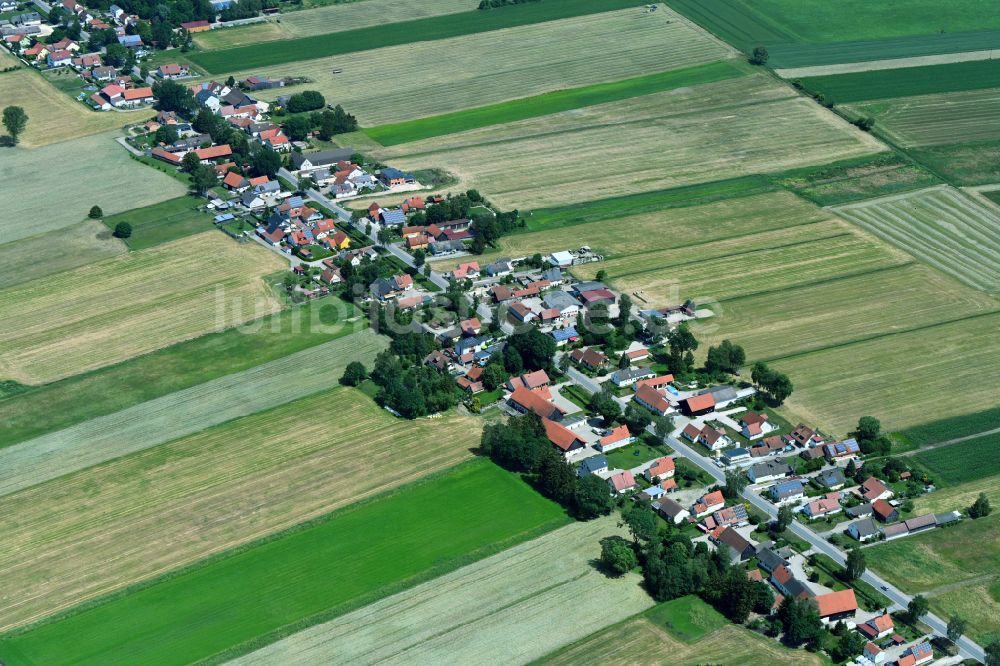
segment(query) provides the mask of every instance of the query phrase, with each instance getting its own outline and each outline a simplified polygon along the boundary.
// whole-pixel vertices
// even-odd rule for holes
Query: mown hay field
[[[585,199],[612,197],[758,173],[777,172],[813,164],[829,162],[884,151],[884,145],[762,74],[697,86],[574,111],[397,146],[377,153],[384,160],[406,169],[443,168],[457,175],[464,185],[481,190],[499,207],[525,209],[569,204]]]
[[[1000,386],[1000,338],[995,333],[1000,323],[1000,314],[993,313],[871,340],[844,345],[776,361],[773,365],[790,376],[796,389],[786,403],[786,408],[797,416],[829,432],[846,433],[855,426],[859,416],[871,414],[879,417],[888,430],[897,430],[939,419],[973,413],[995,403]]]
[[[18,105],[24,108],[30,119],[20,140],[22,148],[34,148],[122,128],[128,124],[144,121],[153,116],[154,112],[148,109],[125,112],[96,112],[57,89],[37,72],[28,69],[22,65],[22,70],[3,74],[0,86],[0,108],[12,105]],[[12,156],[9,151],[5,151],[4,163]],[[44,179],[45,174],[39,169],[37,176]],[[58,161],[48,166],[54,168],[59,166]],[[80,166],[70,163],[69,167]],[[89,166],[99,163],[94,161]]]
[[[829,221],[833,218],[826,212],[787,193],[776,192],[728,199],[708,204],[643,213],[603,217],[597,221],[553,226],[543,230],[509,235],[500,239],[498,249],[485,255],[483,262],[494,256],[520,257],[575,248],[585,243],[607,259],[600,267],[619,259],[631,266],[625,259],[668,250],[676,250],[751,236],[777,230]],[[461,258],[434,262],[437,269],[449,268],[460,263]],[[589,267],[576,267],[574,271],[586,271]]]
[[[280,305],[261,277],[284,267],[282,259],[254,245],[242,245],[216,232],[210,232],[59,273],[46,280],[0,290],[0,320],[19,323],[0,331],[0,376],[32,384],[43,383],[120,361],[195,336],[232,326],[277,310]]]
[[[9,630],[83,601],[187,565],[208,556],[298,524],[364,498],[376,495],[468,459],[480,439],[476,419],[454,415],[412,422],[394,418],[358,391],[340,387],[263,412],[228,422],[190,436],[2,498],[0,521],[6,537],[0,548],[0,584],[6,598],[0,602],[0,629]]]
[[[247,370],[310,348],[323,352],[318,346],[367,327],[367,322],[356,308],[336,298],[328,298],[285,310],[237,327],[187,340],[129,360],[31,389],[0,401],[0,448],[60,430],[228,375]],[[360,356],[367,348],[367,339],[361,333],[354,339]],[[279,367],[271,366],[275,374],[283,374]],[[344,362],[331,357],[323,362]],[[329,350],[331,354],[339,351],[333,345]]]
[[[522,480],[486,460],[476,460],[426,482],[414,484],[388,496],[353,505],[307,526],[163,579],[145,587],[0,640],[0,657],[7,665],[64,663],[143,663],[151,666],[186,664],[219,655],[248,642],[265,643],[274,633],[302,627],[444,572],[561,525],[568,520],[559,506],[540,496]],[[536,591],[537,571],[530,571],[532,591]],[[557,560],[555,550],[545,560]]]
[[[0,244],[0,285],[7,287],[21,283],[45,278],[61,270],[68,270],[125,253],[129,250],[122,241],[113,237],[108,229],[98,221],[89,220],[56,232],[45,233],[18,241]]]
[[[198,47],[205,50],[214,50],[261,43],[269,41],[333,33],[369,27],[469,11],[474,9],[467,0],[435,0],[432,4],[422,0],[365,0],[364,4],[357,2],[335,4],[299,11],[284,13],[266,23],[204,32],[195,34],[192,38]]]
[[[727,337],[743,346],[751,360],[768,360],[836,346],[854,341],[897,333],[971,315],[999,310],[1000,303],[994,298],[960,284],[951,278],[920,264],[912,263],[885,269],[877,268],[867,273],[787,288],[777,297],[773,293],[728,299],[719,304],[718,318],[697,325],[697,329],[707,329],[700,337],[704,345],[716,344]]]
[[[908,147],[929,146],[1000,139],[1000,88],[914,96],[890,100],[878,100],[845,105],[845,109],[858,115],[871,116],[876,119],[878,130],[897,144]]]
[[[471,6],[468,11],[400,22],[374,25],[336,33],[307,36],[264,45],[254,44],[220,50],[196,52],[187,57],[212,75],[229,72],[235,66],[243,68],[272,66],[337,56],[358,59],[357,53],[380,47],[406,47],[417,42],[436,42],[463,36],[472,36],[576,17],[628,9],[637,10],[632,0],[550,0],[544,3],[529,3],[501,12],[479,11]]]
[[[98,417],[0,450],[0,495],[8,494],[116,458],[154,447],[165,442],[336,386],[347,364],[353,359],[369,365],[377,353],[386,347],[386,340],[367,329],[359,332],[238,372],[159,397],[107,415]]]
[[[113,140],[114,134],[105,133],[67,141],[33,150],[23,148],[5,149],[0,166],[0,197],[4,202],[4,215],[0,217],[0,244],[63,228],[86,218],[91,206],[99,205],[107,215],[184,195],[185,187],[181,182],[158,171],[143,167],[129,157],[127,151]],[[2,97],[7,91],[6,82],[0,89],[0,107],[5,103]],[[44,113],[38,113],[38,119],[43,121]],[[44,201],[44,210],[38,207]]]
[[[922,593],[929,598],[931,609],[945,618],[957,613],[971,621],[969,635],[976,641],[1000,631],[1000,515],[995,514],[974,521],[967,519],[955,526],[935,530],[896,541],[880,544],[865,550],[868,567],[909,593]]]
[[[695,666],[707,663],[723,666],[738,666],[759,661],[781,664],[819,666],[825,662],[819,656],[804,650],[790,650],[774,640],[729,623],[713,609],[699,599],[692,601],[685,597],[657,607],[640,616],[600,631],[540,661],[544,665],[599,665],[613,663],[656,666],[664,663],[679,666]],[[696,626],[693,636],[682,636],[670,625],[664,626],[659,616],[661,608],[684,601],[687,616],[677,618],[686,627],[706,615],[713,616],[710,629]]]
[[[935,268],[951,275],[974,288],[991,293],[1000,292],[1000,216],[995,210],[948,186],[940,186],[930,189],[837,207],[837,214],[895,245]]]
[[[592,564],[600,552],[599,538],[622,532],[610,517],[584,523],[576,523],[326,623],[294,635],[236,661],[237,665],[338,663],[373,664],[388,661],[413,664],[468,663],[524,663],[536,659],[561,646],[654,605],[652,600],[643,590],[635,573],[615,580],[598,572]]]
[[[344,55],[244,71],[235,75],[309,76],[309,89],[316,89],[357,116],[362,126],[374,126],[481,106],[565,88],[618,80],[660,71],[711,62],[730,55],[730,49],[665,9],[652,15],[635,8],[429,42],[421,42],[366,51],[363,56]],[[269,99],[290,92],[287,88],[261,92],[261,97]]]

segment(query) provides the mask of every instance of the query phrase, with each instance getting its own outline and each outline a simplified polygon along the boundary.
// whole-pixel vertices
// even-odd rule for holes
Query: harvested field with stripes
[[[893,69],[887,69],[834,75],[802,78],[800,82],[806,90],[824,95],[835,102],[846,103],[875,99],[898,98],[939,93],[951,93],[1000,87],[1000,63],[994,60],[975,60],[971,61]]]
[[[610,517],[583,523],[575,523],[434,580],[362,608],[340,618],[293,635],[233,662],[240,666],[281,663],[286,665],[325,663],[373,664],[388,661],[416,664],[455,663],[525,663],[654,605],[652,600],[643,590],[635,573],[614,580],[597,571],[592,563],[600,551],[599,538],[623,532]]]
[[[877,100],[843,106],[850,112],[859,115],[875,117],[879,131],[901,146],[932,146],[957,143],[1000,139],[1000,87],[983,90],[914,96],[890,100]]]
[[[1000,312],[917,330],[841,346],[776,361],[773,365],[790,376],[796,389],[786,404],[787,411],[829,432],[845,434],[855,426],[859,415],[877,414],[886,430],[897,430],[931,421],[980,411],[984,405],[995,404],[1000,388],[1000,338],[996,335],[1000,322]]]
[[[484,262],[494,256],[529,256],[536,252],[547,253],[575,247],[584,241],[610,261],[666,250],[685,248],[713,242],[721,242],[801,225],[808,225],[833,219],[828,213],[787,193],[778,192],[723,200],[709,204],[615,217],[502,237],[499,249],[485,256]],[[462,262],[461,258],[434,262],[438,269],[450,268]],[[573,271],[586,270],[582,266]]]
[[[113,237],[107,227],[98,221],[89,220],[56,232],[45,233],[18,241],[0,244],[0,286],[9,287],[21,283],[48,277],[58,270],[68,270],[127,252],[129,248],[120,240]],[[54,247],[59,249],[56,265],[47,260],[40,261],[38,257],[49,257]]]
[[[5,150],[0,172],[0,200],[4,201],[4,214],[0,218],[0,244],[63,228],[85,219],[92,205],[99,205],[107,216],[130,208],[144,206],[183,195],[186,189],[180,181],[153,169],[145,168],[130,158],[126,150],[113,140],[114,134],[105,133],[66,141],[34,150]],[[96,164],[100,164],[100,178],[91,178]],[[0,107],[4,103],[2,96],[8,88],[0,85]],[[45,214],[39,213],[39,202],[46,202]],[[21,72],[3,75],[4,81]],[[29,127],[35,126],[36,120],[33,114]],[[36,117],[41,121],[45,112],[39,112]],[[34,73],[25,72],[34,78],[39,78]]]
[[[834,209],[841,216],[897,246],[928,264],[955,277],[974,288],[991,293],[1000,292],[1000,216],[993,209],[948,186],[939,186],[925,190],[842,206]]]
[[[336,386],[348,362],[354,359],[369,365],[377,353],[386,347],[386,341],[367,328],[359,332],[264,364],[179,391],[0,450],[0,495],[11,493],[104,462],[153,447],[174,439]]]
[[[307,86],[342,104],[366,126],[396,122],[490,104],[565,88],[616,80],[718,60],[732,54],[730,49],[665,9],[654,14],[629,9],[429,42],[421,42],[366,51],[363,58],[348,54],[236,73],[238,79],[254,73],[272,76],[307,76],[313,81]],[[261,92],[267,100],[288,92],[288,88]]]
[[[204,32],[193,35],[193,40],[198,47],[205,50],[222,49],[282,39],[291,39],[322,34],[328,34],[368,27],[474,10],[467,0],[435,0],[432,4],[422,0],[365,0],[364,4],[353,2],[329,5],[301,11],[282,13],[279,20],[272,20],[266,23]]]
[[[995,298],[968,288],[949,277],[921,264],[915,263],[877,270],[853,277],[837,278],[816,284],[789,288],[782,291],[779,298],[772,294],[731,299],[721,302],[719,318],[711,321],[718,328],[699,337],[705,347],[726,338],[739,342],[745,349],[749,359],[769,359],[832,347],[858,340],[891,334],[1000,309],[1000,304]]]
[[[341,387],[215,427],[153,449],[93,468],[0,499],[0,527],[6,535],[0,548],[0,585],[5,595],[0,604],[0,630],[23,624],[68,606],[174,569],[396,487],[469,458],[479,439],[478,420],[451,414],[441,419],[410,422],[394,418],[359,392]]]
[[[0,330],[0,376],[28,383],[43,383],[127,359],[208,332],[232,326],[277,310],[280,305],[261,277],[285,267],[285,261],[254,244],[242,245],[219,233],[212,231],[56,274],[43,282],[20,285],[0,291],[0,320],[20,323]],[[137,170],[142,177],[152,176],[146,169]]]
[[[764,75],[753,75],[534,119],[416,142],[377,152],[380,158],[407,169],[442,168],[458,175],[464,186],[478,188],[500,207],[526,209],[573,203],[593,197],[596,183],[603,198],[759,173],[773,172],[881,152],[884,145]]]

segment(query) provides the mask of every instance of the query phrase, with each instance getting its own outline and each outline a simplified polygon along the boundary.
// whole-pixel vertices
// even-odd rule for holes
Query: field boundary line
[[[774,362],[787,360],[812,354],[855,345],[899,335],[904,335],[934,328],[990,316],[1000,315],[1000,309],[990,310],[990,311],[966,316],[902,330],[882,333],[826,346],[810,350],[805,350],[784,355],[763,358],[758,360],[766,362]]]
[[[817,65],[787,68],[778,68],[773,71],[784,79],[793,78],[819,76],[827,76],[872,71],[878,71],[894,69],[984,60],[990,60],[997,49],[991,49],[930,55],[893,58],[825,65]]]
[[[939,442],[924,445],[913,450],[904,452],[898,455],[905,456],[910,456],[933,449],[939,448],[990,435],[1000,433],[1000,427]]]
[[[920,263],[915,260],[898,263],[863,271],[859,271],[830,277],[818,280],[809,281],[796,284],[791,286],[757,291],[739,295],[728,298],[716,299],[718,303],[724,303],[735,300],[754,297],[776,293],[784,293],[791,289],[807,288],[838,281],[905,267],[916,265]]]
[[[937,191],[955,191],[960,189],[948,183],[944,183],[926,188],[897,193],[869,199],[853,202],[824,207],[824,209],[835,213],[841,210],[851,210],[884,203],[888,203],[904,199]]]

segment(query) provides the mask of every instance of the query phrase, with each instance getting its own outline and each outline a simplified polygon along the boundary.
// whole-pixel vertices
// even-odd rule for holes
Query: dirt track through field
[[[849,73],[946,64],[993,59],[994,50],[980,50],[968,52],[931,55],[825,65],[820,65],[791,68],[776,69],[775,73],[784,78],[788,79],[817,76],[835,75]]]
[[[82,469],[149,448],[221,423],[279,405],[337,385],[343,370],[349,361],[356,360],[369,364],[377,353],[386,346],[385,340],[368,329],[247,370],[229,375],[104,416],[0,450],[0,495],[6,495]]]
[[[613,516],[585,523],[576,523],[321,625],[302,631],[231,663],[245,665],[340,663],[452,664],[525,663],[654,605],[639,585],[636,574],[613,580],[598,572],[592,564],[600,552],[599,538],[622,533]]]

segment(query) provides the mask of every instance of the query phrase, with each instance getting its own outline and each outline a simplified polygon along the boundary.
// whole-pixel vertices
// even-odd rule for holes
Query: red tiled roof
[[[557,406],[547,401],[539,394],[523,387],[518,387],[511,395],[509,399],[526,410],[531,411],[544,418],[550,418],[555,412],[562,413],[563,410]]]
[[[236,172],[228,171],[223,181],[224,185],[236,188],[243,186],[245,179],[242,175]]]
[[[149,98],[153,98],[153,93],[152,88],[148,87],[127,89],[124,92],[124,96],[125,100],[129,101]]]
[[[846,612],[858,610],[858,606],[855,595],[854,590],[849,588],[849,589],[816,596],[816,600],[819,610],[819,614],[821,618]]]
[[[228,144],[217,146],[213,146],[206,148],[202,148],[194,151],[200,160],[211,159],[232,155],[232,150]]]
[[[605,436],[600,439],[600,444],[603,446],[616,443],[629,438],[631,435],[626,425],[622,425],[613,429],[610,434]]]
[[[714,407],[715,405],[714,397],[709,393],[691,397],[686,400],[688,407],[691,411],[700,411],[704,409],[709,409]]]
[[[609,478],[609,481],[616,491],[621,491],[635,486],[635,479],[630,470],[625,470]]]
[[[648,468],[648,472],[651,477],[659,476],[675,471],[675,463],[673,457],[663,457],[654,461],[654,463]]]
[[[542,419],[547,438],[556,446],[564,451],[569,451],[578,443],[582,445],[583,441],[579,436],[567,428],[547,418]]]
[[[182,158],[175,154],[158,147],[152,149],[151,154],[156,157],[158,157],[167,161],[178,164],[182,162]]]

